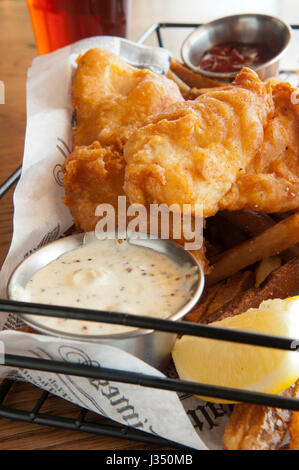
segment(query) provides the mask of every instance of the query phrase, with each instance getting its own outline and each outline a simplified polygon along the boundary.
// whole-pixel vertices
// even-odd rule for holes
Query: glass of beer
[[[130,8],[130,0],[27,0],[27,3],[30,15],[38,51],[39,54],[44,54],[86,37],[101,35],[107,35],[124,37],[128,37],[128,33]]]

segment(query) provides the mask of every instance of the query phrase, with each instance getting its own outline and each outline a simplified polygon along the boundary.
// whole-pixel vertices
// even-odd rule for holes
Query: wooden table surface
[[[5,104],[0,104],[0,182],[4,181],[22,161],[26,122],[25,99],[25,91],[26,71],[36,54],[35,44],[25,0],[0,0],[0,79],[5,85]],[[287,19],[286,15],[294,20],[295,10],[298,17],[296,2],[289,0],[279,3],[290,10],[276,11],[278,3],[270,0],[263,2],[256,0],[245,2],[248,6],[244,9],[241,2],[230,0],[223,2],[211,0],[207,6],[197,0],[132,0],[132,14],[130,38],[136,40],[149,25],[158,21],[205,22],[218,16],[248,10],[276,14]],[[0,449],[152,449],[156,447],[130,441],[85,434],[78,432],[61,430],[0,418]],[[0,202],[0,263],[2,264],[7,253],[12,235],[12,190]],[[28,384],[16,384],[9,396],[6,404],[30,410],[40,393],[38,389]],[[52,396],[47,402],[45,412],[50,414],[61,413],[69,417],[74,416],[74,406],[67,402]],[[177,55],[182,38],[175,30],[170,37],[170,41],[165,45]]]

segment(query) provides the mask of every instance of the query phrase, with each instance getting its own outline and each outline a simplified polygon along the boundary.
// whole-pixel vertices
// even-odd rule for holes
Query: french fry
[[[190,91],[190,87],[182,80],[170,69],[169,69],[166,75],[167,77],[176,83],[183,97],[185,97],[189,95]]]
[[[197,322],[203,321],[210,316],[213,312],[218,310],[230,302],[238,295],[253,286],[254,280],[254,274],[248,270],[247,272],[238,273],[225,281],[223,281],[209,288],[205,289],[204,293],[197,305],[183,318],[188,321]]]
[[[238,227],[237,227],[229,221],[223,218],[217,214],[214,218],[216,223],[219,237],[221,241],[222,246],[224,247],[223,251],[228,250],[246,241],[248,238],[247,234],[243,233],[245,232]],[[216,258],[216,259],[222,256],[221,252]],[[210,261],[214,263],[213,257]]]
[[[271,273],[272,272],[276,269],[281,266],[281,258],[277,256],[272,256],[274,257],[264,258],[258,265],[255,274],[256,278],[255,283],[255,287],[259,287]]]
[[[221,285],[212,301],[210,303],[205,315],[204,314],[203,318],[208,317],[214,312],[224,307],[241,293],[253,286],[254,279],[253,272],[247,271],[237,273],[224,281]]]
[[[270,216],[266,214],[253,211],[254,210],[244,209],[245,210],[229,211],[223,211],[220,213],[222,217],[229,221],[234,225],[240,229],[244,230],[249,236],[256,236],[274,225],[275,225],[275,221]]]
[[[290,426],[289,424],[290,442],[289,449],[292,450],[299,450],[299,412],[294,412],[291,419]]]
[[[203,323],[208,323],[216,321],[245,312],[250,308],[257,308],[265,300],[278,298],[285,299],[299,290],[299,256],[289,261],[271,273],[270,275],[262,287],[253,287],[239,294],[230,302],[223,307],[213,312],[202,320]]]
[[[289,450],[299,450],[299,412],[293,412],[291,418],[289,425],[290,442],[289,446]],[[295,396],[297,397],[299,393],[298,388],[299,390],[299,381],[297,381],[296,384],[296,391]]]
[[[219,260],[214,264],[212,273],[207,276],[207,285],[210,286],[257,262],[264,258],[276,255],[299,242],[299,212],[269,228],[255,237],[231,249],[224,252]]]
[[[237,227],[244,230],[247,234],[251,236],[255,236],[261,233],[272,226],[291,215],[292,214],[273,214],[272,216],[247,209],[243,210],[233,211],[232,212],[226,211],[221,212],[221,216],[230,222]],[[281,253],[281,256],[284,261],[288,261],[293,258],[299,256],[299,246],[293,246]]]
[[[285,261],[287,261],[295,257],[298,257],[299,255],[299,244],[298,244],[289,248],[283,252],[281,254],[282,259]],[[292,214],[288,213],[276,213],[271,216],[277,222],[281,222],[279,221],[284,220]]]
[[[184,317],[184,320],[192,322],[200,322],[203,317],[205,316],[208,309],[212,301],[215,297],[220,288],[221,290],[225,282],[222,282],[208,289],[205,289],[199,303]]]
[[[234,409],[229,421],[226,426],[223,438],[223,445],[226,450],[274,450],[279,448],[287,432],[292,413],[290,410],[284,410],[276,408],[243,403],[234,405]],[[293,386],[281,393],[282,396],[289,397],[297,397],[298,393],[298,381]]]
[[[175,59],[173,57],[171,60],[170,69],[185,83],[190,87],[199,89],[202,88],[212,88],[220,86],[227,85],[227,83],[214,80],[192,71],[188,68]]]
[[[217,214],[210,218],[206,219],[205,234],[205,240],[208,240],[207,246],[208,246],[207,252],[207,256],[211,264],[213,264],[221,257],[223,252],[232,248],[246,241],[249,237],[241,229],[237,227],[229,221]],[[209,243],[211,244],[212,250],[209,249]]]

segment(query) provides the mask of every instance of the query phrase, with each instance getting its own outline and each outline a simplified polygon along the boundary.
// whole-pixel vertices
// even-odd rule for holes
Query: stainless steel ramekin
[[[42,320],[38,321],[33,317],[22,313],[21,318],[30,326],[39,332],[58,337],[80,341],[95,342],[108,344],[126,351],[159,369],[165,368],[170,358],[170,353],[176,337],[175,334],[143,329],[133,329],[125,333],[120,333],[112,335],[79,335],[71,334],[49,328],[43,325]],[[63,254],[81,246],[84,242],[85,234],[81,233],[60,239],[41,248],[20,263],[11,275],[7,289],[8,298],[14,300],[21,300],[15,296],[19,286],[24,289],[28,282],[35,273],[43,267]],[[197,279],[192,288],[191,297],[180,310],[167,319],[174,321],[181,319],[196,303],[200,298],[204,285],[204,275],[202,267],[198,260],[180,245],[172,241],[160,239],[152,239],[148,236],[144,239],[131,239],[130,243],[152,249],[167,256],[180,265],[188,262],[199,269]]]
[[[187,37],[182,45],[181,52],[182,58],[186,65],[195,72],[219,80],[232,80],[238,73],[238,71],[230,73],[213,72],[202,69],[198,65],[198,61],[206,50],[218,44],[234,41],[244,43],[259,43],[268,46],[272,49],[277,50],[277,53],[268,61],[253,68],[263,80],[276,75],[278,70],[280,57],[287,51],[291,38],[291,30],[289,26],[280,19],[275,17],[261,14],[239,14],[220,18],[201,26],[196,29]]]

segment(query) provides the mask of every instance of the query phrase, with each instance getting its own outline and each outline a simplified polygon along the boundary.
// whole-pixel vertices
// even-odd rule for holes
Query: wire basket
[[[91,378],[97,378],[119,382],[135,384],[155,388],[235,401],[251,403],[299,411],[299,399],[222,387],[164,377],[157,377],[143,374],[96,367],[79,364],[6,354],[4,353],[3,364],[9,366]],[[297,348],[298,343],[296,339],[212,327],[208,325],[196,324],[182,321],[174,322],[166,320],[132,316],[115,312],[96,311],[85,309],[67,308],[12,301],[0,298],[0,314],[5,312],[20,313],[78,319],[154,329],[162,331],[216,339],[293,351]],[[42,391],[31,411],[10,407],[3,404],[13,387],[14,381],[10,379],[5,379],[0,386],[0,416],[2,417],[54,427],[140,441],[159,446],[171,446],[178,445],[169,441],[130,427],[117,424],[102,423],[86,421],[86,414],[91,412],[78,406],[77,415],[73,418],[68,418],[61,416],[42,413],[41,409],[51,394],[46,391]],[[137,42],[142,43],[153,36],[155,36],[159,46],[164,48],[163,31],[167,29],[184,28],[195,28],[199,24],[173,23],[157,23],[150,26],[142,35]],[[0,200],[11,189],[21,176],[21,166],[0,186]],[[287,80],[291,75],[296,74],[296,70],[281,70],[280,75]],[[299,30],[299,25],[292,25],[292,29]],[[94,413],[95,419],[99,416]]]

